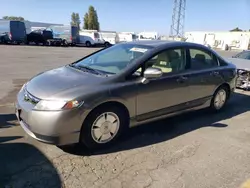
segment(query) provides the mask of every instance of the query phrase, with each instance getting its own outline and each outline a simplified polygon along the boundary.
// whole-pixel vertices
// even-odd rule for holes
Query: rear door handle
[[[188,78],[184,76],[180,76],[182,77],[179,77],[176,81],[180,83],[181,83],[185,82]]]

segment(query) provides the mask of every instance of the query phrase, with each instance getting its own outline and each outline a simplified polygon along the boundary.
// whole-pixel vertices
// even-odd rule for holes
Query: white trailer
[[[135,33],[131,32],[119,32],[118,35],[118,42],[128,42],[135,41],[136,40],[136,36]]]
[[[112,45],[113,45],[119,42],[119,38],[117,33],[114,31],[99,31],[100,37],[105,41],[104,45],[107,46],[111,44]]]
[[[159,38],[159,34],[156,32],[141,32],[136,35],[138,36],[137,39],[140,40],[157,40]]]
[[[188,42],[192,42],[201,44],[206,45],[210,47],[225,50],[233,49],[242,50],[246,50],[249,48],[250,32],[232,32],[228,31],[224,32],[212,32],[214,31],[208,32],[200,32],[197,31],[193,32],[187,32],[185,33],[186,41]]]
[[[185,33],[185,37],[187,42],[191,42],[200,44],[205,45],[205,38],[206,32],[202,32],[196,31],[194,32],[187,32]]]

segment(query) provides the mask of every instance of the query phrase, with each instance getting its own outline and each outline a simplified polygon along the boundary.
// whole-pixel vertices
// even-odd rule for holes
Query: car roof
[[[205,46],[200,44],[187,42],[182,41],[178,41],[164,40],[139,40],[137,41],[127,42],[128,44],[143,45],[154,47],[167,47],[184,46],[200,47],[204,47]]]

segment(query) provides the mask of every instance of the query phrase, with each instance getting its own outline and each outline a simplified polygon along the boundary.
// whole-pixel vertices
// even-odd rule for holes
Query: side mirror
[[[151,68],[147,68],[144,72],[144,78],[148,79],[153,78],[157,78],[161,77],[163,73],[161,69],[157,68],[149,67]]]

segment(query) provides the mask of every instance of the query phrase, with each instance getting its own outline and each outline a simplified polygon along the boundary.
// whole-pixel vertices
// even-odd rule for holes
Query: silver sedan
[[[25,84],[17,95],[16,114],[23,129],[32,137],[40,141],[57,145],[66,145],[81,142],[92,150],[112,144],[128,128],[142,124],[189,111],[208,107],[216,112],[223,109],[235,87],[236,67],[228,62],[212,50],[204,46],[185,42],[157,41],[140,41],[118,44],[109,48],[103,49],[68,65],[44,72],[32,78]]]

